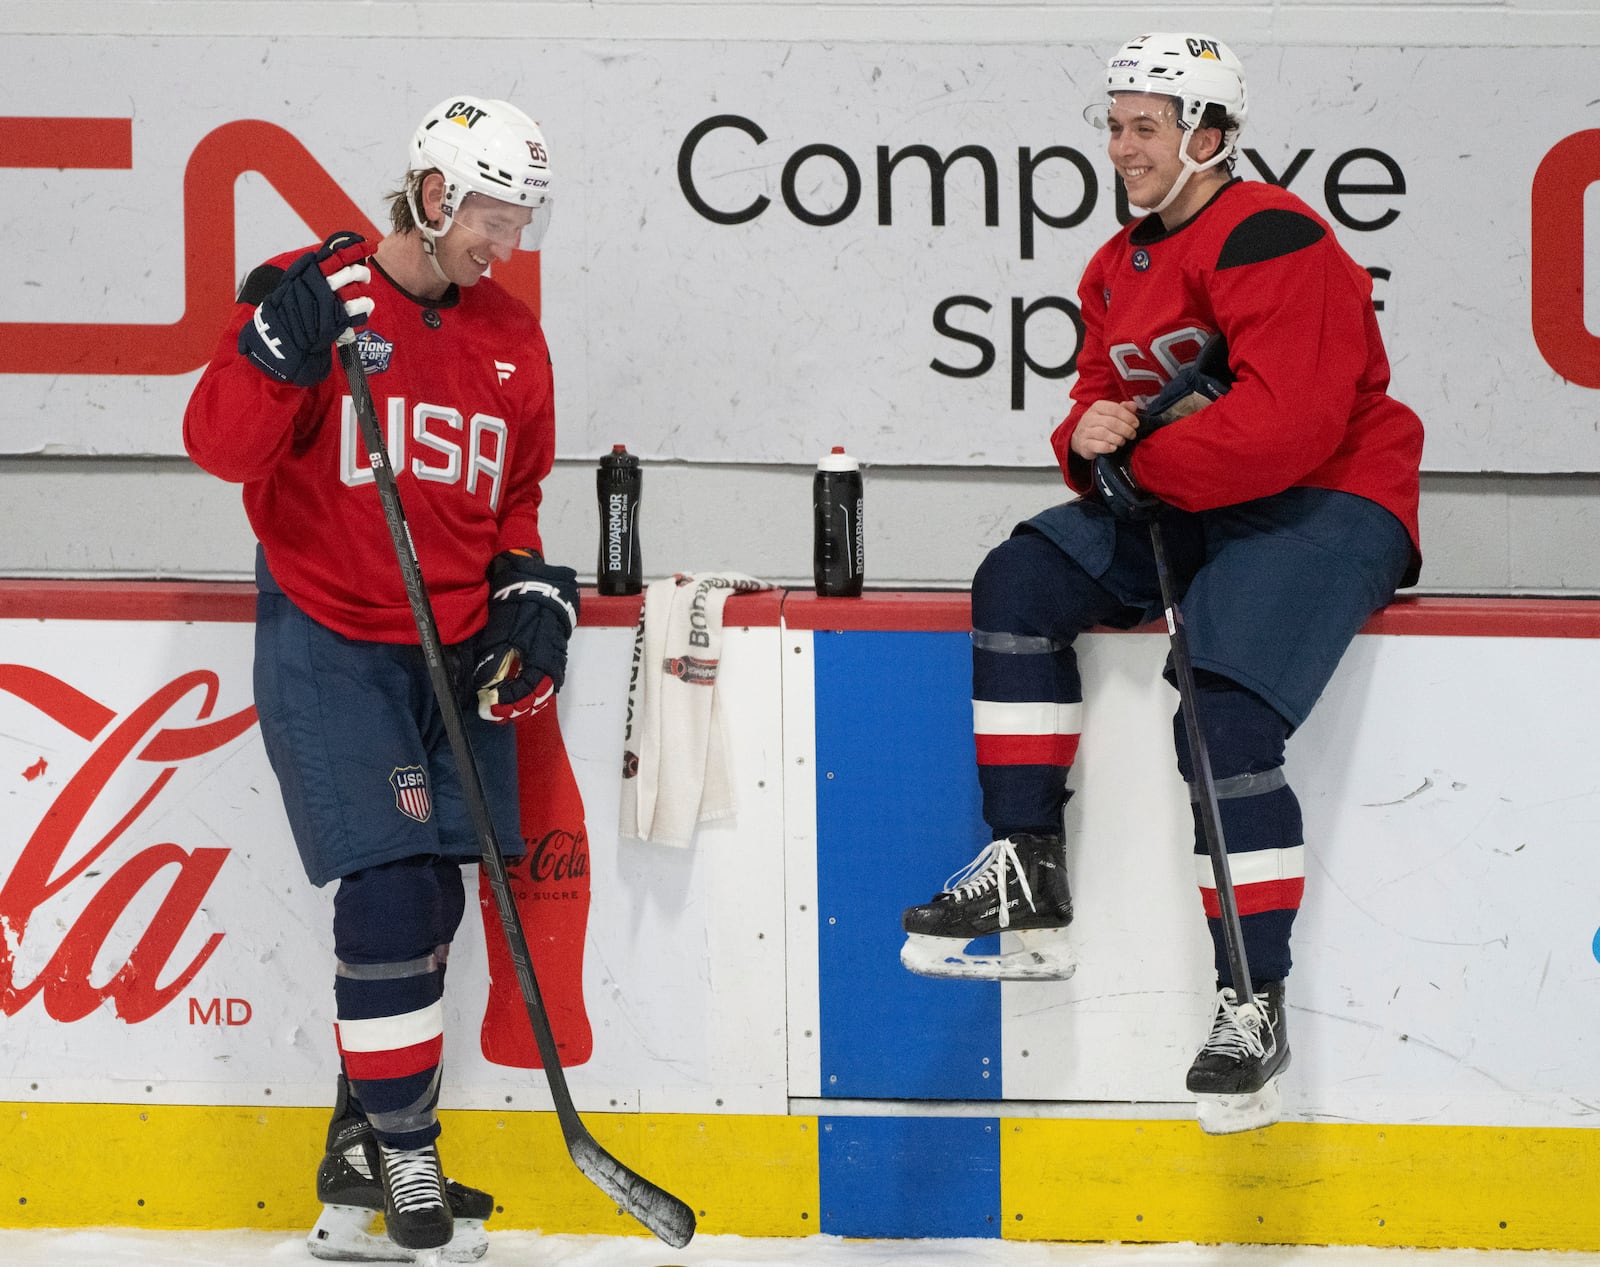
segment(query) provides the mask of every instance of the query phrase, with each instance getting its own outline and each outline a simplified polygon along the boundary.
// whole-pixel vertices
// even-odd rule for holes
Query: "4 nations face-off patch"
[[[420,823],[425,823],[431,818],[431,795],[428,788],[426,771],[420,766],[397,767],[388,778],[394,790],[397,809],[408,817]]]
[[[394,346],[393,343],[370,329],[363,329],[357,334],[356,343],[363,369],[368,375],[378,374],[388,369]]]

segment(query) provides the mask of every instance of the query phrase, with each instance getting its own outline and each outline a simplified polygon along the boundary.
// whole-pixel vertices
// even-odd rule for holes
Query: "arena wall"
[[[463,87],[518,97],[546,124],[563,186],[539,282],[557,370],[560,458],[549,485],[546,542],[581,569],[593,555],[593,459],[620,440],[647,457],[647,562],[652,571],[735,568],[793,585],[808,576],[807,479],[820,449],[843,442],[869,465],[870,576],[877,585],[963,587],[994,540],[1062,491],[1044,439],[1065,409],[1075,281],[1088,252],[1115,227],[1118,197],[1096,135],[1079,117],[1105,57],[1131,33],[1180,21],[1170,8],[1069,3],[677,3],[672,0],[374,3],[64,0],[0,4],[0,68],[17,90],[0,135],[0,164],[37,234],[21,235],[0,278],[0,498],[11,510],[0,544],[0,575],[246,578],[251,540],[234,492],[193,471],[178,442],[181,406],[237,279],[259,259],[335,228],[379,226],[409,130],[426,106]],[[1429,430],[1422,514],[1425,592],[1593,594],[1600,586],[1600,560],[1567,544],[1593,535],[1600,450],[1594,416],[1596,271],[1587,267],[1585,203],[1596,172],[1595,105],[1584,92],[1600,11],[1547,0],[1430,0],[1402,6],[1279,0],[1230,6],[1183,5],[1180,22],[1223,36],[1247,58],[1253,102],[1241,171],[1301,192],[1374,275],[1399,396],[1417,406]],[[881,181],[878,156],[922,145],[948,158],[942,224],[922,159],[905,158]],[[942,508],[942,533],[917,531],[930,506]]]
[[[1284,1080],[1285,1121],[1244,1137],[1200,1134],[1181,1077],[1210,1015],[1209,945],[1199,916],[1186,796],[1169,752],[1174,695],[1158,678],[1167,640],[1159,629],[1087,635],[1082,651],[1089,706],[1069,822],[1079,973],[1068,983],[995,984],[917,979],[898,966],[900,907],[927,898],[983,841],[972,772],[965,595],[881,591],[853,601],[778,590],[730,600],[717,689],[738,812],[677,847],[618,837],[627,687],[638,601],[589,596],[558,715],[584,816],[527,920],[578,1109],[607,1149],[695,1205],[705,1232],[1597,1249],[1591,1053],[1599,923],[1587,874],[1597,740],[1583,702],[1600,689],[1600,611],[1581,601],[1403,599],[1369,623],[1291,751],[1288,770],[1305,808],[1309,863],[1290,997],[1294,1063]],[[10,1226],[299,1227],[315,1217],[311,1178],[333,1089],[328,894],[304,883],[253,719],[250,588],[240,585],[0,582],[0,769],[10,824],[0,847],[5,1066],[0,1067],[0,1221]],[[447,1167],[497,1194],[496,1226],[618,1233],[634,1230],[567,1162],[544,1082],[505,1029],[509,981],[493,969],[499,926],[470,912],[451,959],[445,1105]]]

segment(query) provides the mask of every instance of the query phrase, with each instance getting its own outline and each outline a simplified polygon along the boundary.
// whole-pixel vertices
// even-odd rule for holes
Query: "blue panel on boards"
[[[1000,1177],[999,1122],[993,1118],[836,1117],[819,1119],[820,1231],[835,1236],[870,1238],[1000,1237]]]
[[[902,908],[928,899],[987,842],[974,765],[970,694],[970,639],[965,633],[820,631],[814,634],[821,1084],[824,1097],[973,1100],[1001,1098],[1000,985],[990,982],[935,980],[913,975],[899,964]]]

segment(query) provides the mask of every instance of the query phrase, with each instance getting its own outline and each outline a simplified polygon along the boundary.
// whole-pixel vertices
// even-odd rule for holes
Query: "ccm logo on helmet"
[[[1219,46],[1216,41],[1195,37],[1188,37],[1185,43],[1190,54],[1197,58],[1207,58],[1221,61]]]
[[[464,102],[455,102],[444,113],[444,117],[448,120],[456,121],[469,128],[474,125],[487,114],[483,109],[469,105]]]

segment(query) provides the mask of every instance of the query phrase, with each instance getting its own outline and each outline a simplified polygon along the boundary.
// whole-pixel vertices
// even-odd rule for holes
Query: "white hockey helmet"
[[[504,236],[504,229],[494,231],[492,218],[486,214],[497,203],[532,213],[524,228],[518,215],[513,220],[521,228],[507,244],[517,249],[538,250],[549,223],[553,191],[548,150],[542,131],[531,118],[506,101],[459,95],[442,101],[424,116],[410,143],[409,171],[436,169],[444,176],[443,229],[429,228],[416,205],[413,186],[413,215],[429,245],[458,221],[482,233],[490,225],[489,236]]]
[[[1223,149],[1231,155],[1249,111],[1243,65],[1227,46],[1207,36],[1191,33],[1158,33],[1139,36],[1125,44],[1108,62],[1105,87],[1108,95],[1124,92],[1167,95],[1177,99],[1177,122],[1185,131],[1199,127],[1206,106],[1215,104],[1225,111],[1234,124],[1224,131]]]
[[[1176,122],[1184,134],[1181,147],[1182,173],[1158,206],[1148,209],[1158,214],[1173,202],[1193,174],[1216,166],[1232,158],[1249,110],[1243,64],[1227,46],[1210,37],[1194,33],[1152,33],[1131,39],[1107,62],[1105,99],[1086,108],[1083,116],[1097,128],[1108,128],[1108,109],[1118,93],[1162,95],[1173,99]],[[1188,143],[1210,105],[1219,106],[1228,117],[1218,152],[1202,164],[1189,157]]]

